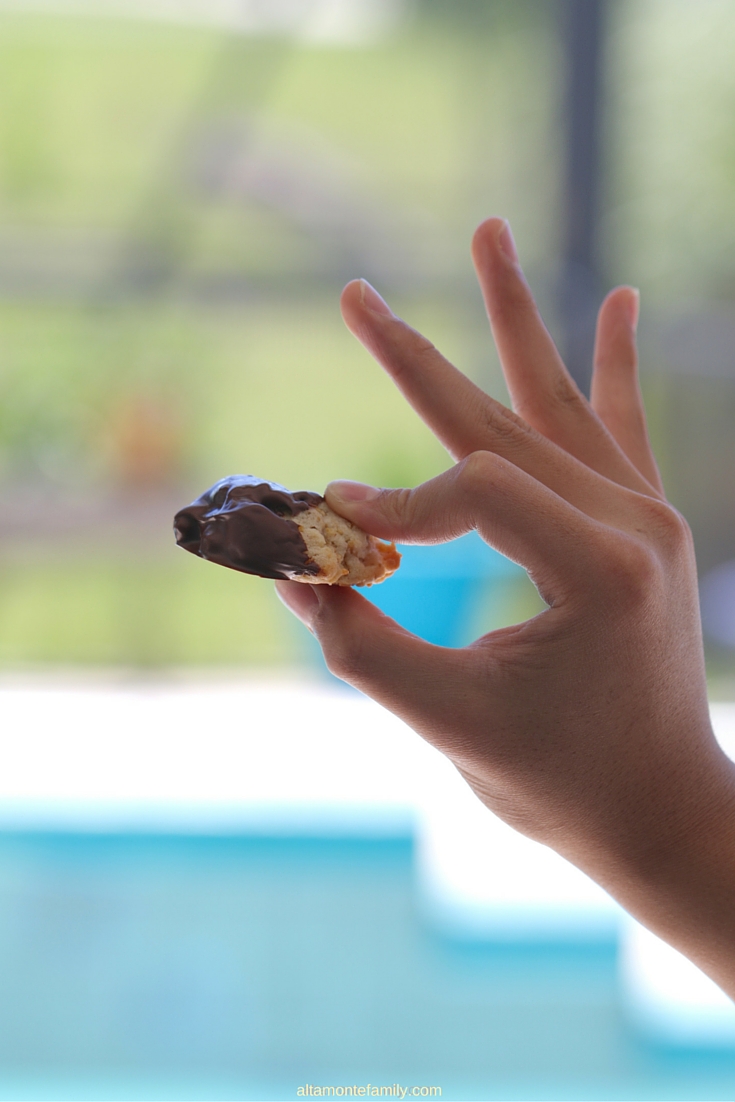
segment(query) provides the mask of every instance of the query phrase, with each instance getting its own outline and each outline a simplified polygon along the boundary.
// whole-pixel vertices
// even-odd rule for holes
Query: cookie
[[[177,513],[174,519],[174,532],[179,546],[201,557],[239,571],[264,577],[318,584],[366,586],[382,581],[398,568],[401,558],[394,545],[376,539],[330,509],[321,495],[307,491],[290,492],[281,486],[250,475],[234,475],[220,480],[191,504]]]

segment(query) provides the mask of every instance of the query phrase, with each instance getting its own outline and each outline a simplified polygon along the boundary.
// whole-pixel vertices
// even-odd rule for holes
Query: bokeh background
[[[504,390],[467,254],[472,229],[489,212],[509,216],[533,286],[553,332],[560,336],[557,287],[564,243],[565,79],[559,3],[455,0],[186,4],[4,3],[0,8],[0,449],[1,539],[0,658],[5,666],[82,663],[150,667],[298,662],[299,647],[268,586],[204,567],[172,548],[167,521],[174,508],[229,471],[252,471],[295,487],[321,488],[335,476],[391,485],[414,484],[446,467],[447,457],[342,325],[336,301],[345,280],[363,274],[462,368],[502,399]],[[735,97],[731,55],[734,16],[728,3],[619,2],[609,5],[604,38],[598,250],[601,289],[623,280],[642,289],[642,376],[655,445],[671,497],[691,521],[703,574],[735,557],[732,465]],[[717,649],[711,671],[722,678],[732,670],[729,651]]]
[[[569,51],[564,0],[49,0],[0,2],[0,667],[6,685],[18,676],[179,679],[229,675],[323,677],[308,638],[277,603],[270,583],[205,564],[174,547],[170,523],[174,511],[227,472],[254,472],[293,488],[321,489],[334,477],[410,486],[445,469],[449,458],[340,321],[337,297],[346,280],[362,275],[469,375],[503,401],[507,398],[469,260],[471,231],[489,213],[509,217],[532,287],[561,346],[570,339],[563,292],[569,264]],[[601,13],[594,224],[588,254],[593,299],[619,281],[641,288],[641,376],[653,441],[670,497],[693,525],[700,570],[712,696],[735,700],[735,144],[735,7],[726,0],[594,0]],[[510,572],[501,585],[478,591],[465,635],[531,616],[542,606],[526,576]],[[719,1083],[735,1081],[730,1057],[717,1052]],[[597,1098],[591,1070],[581,1090]],[[557,1097],[550,1085],[532,1097]]]

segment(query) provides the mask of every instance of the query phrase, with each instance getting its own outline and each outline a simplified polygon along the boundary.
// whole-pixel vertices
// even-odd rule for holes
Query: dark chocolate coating
[[[296,523],[290,518],[325,500],[321,495],[307,491],[290,492],[278,484],[265,481],[251,475],[233,475],[220,480],[191,504],[177,513],[174,519],[174,532],[179,546],[201,557],[242,572],[269,578],[287,580],[297,575],[317,575],[320,568],[309,560],[306,546]]]

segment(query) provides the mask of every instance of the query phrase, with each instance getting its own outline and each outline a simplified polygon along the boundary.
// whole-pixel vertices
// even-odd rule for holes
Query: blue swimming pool
[[[629,1025],[619,999],[615,941],[503,946],[486,942],[452,940],[430,928],[417,907],[412,839],[406,835],[378,838],[295,837],[4,832],[0,845],[0,1098],[296,1099],[299,1085],[371,1084],[440,1085],[444,1099],[728,1099],[735,1093],[735,1054],[668,1049],[652,1046]]]

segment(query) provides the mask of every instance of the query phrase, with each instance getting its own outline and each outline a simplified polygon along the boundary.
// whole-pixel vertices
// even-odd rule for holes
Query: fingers
[[[586,465],[620,484],[639,491],[646,490],[638,473],[595,414],[569,374],[543,322],[521,270],[509,226],[503,219],[491,218],[480,225],[473,238],[472,253],[489,320],[514,408],[528,424]]]
[[[392,711],[430,740],[448,750],[459,707],[458,692],[466,692],[469,662],[480,661],[471,655],[461,658],[462,652],[434,646],[406,631],[351,588],[315,586],[294,582],[276,582],[276,590],[282,602],[304,622],[318,639],[330,670]],[[460,664],[465,676],[459,676]]]
[[[615,538],[611,529],[591,519],[523,471],[491,452],[477,452],[441,475],[412,490],[379,490],[353,483],[333,483],[326,489],[326,500],[334,510],[378,537],[405,542],[428,543],[448,541],[474,528],[494,548],[525,567],[549,605],[560,605],[570,594],[598,584],[601,542]]]
[[[391,376],[410,403],[455,459],[460,460],[476,451],[489,450],[503,456],[583,508],[588,507],[574,496],[583,471],[592,472],[528,425],[516,414],[485,394],[443,357],[428,340],[394,315],[373,289],[363,281],[354,281],[345,288],[342,297],[343,316],[347,325]],[[594,421],[608,448],[617,455],[623,468],[618,482],[642,492],[651,493],[648,484],[633,468],[585,404],[586,416]],[[593,499],[600,489],[587,481],[586,495],[595,516]]]
[[[492,434],[488,432],[488,424],[521,423],[512,413],[490,398],[440,354],[430,341],[393,314],[373,288],[362,279],[346,285],[341,298],[342,313],[347,326],[389,374],[412,406],[456,461],[476,450],[492,447]]]
[[[518,416],[487,396],[439,354],[427,340],[393,315],[377,296],[377,305],[373,301],[374,290],[361,280],[347,286],[343,294],[343,312],[350,327],[388,370],[411,403],[452,454],[460,460],[477,451],[491,451],[509,461],[589,515],[606,523],[615,523],[620,505],[609,492],[614,488],[606,481],[603,491],[596,473],[530,427]],[[638,486],[650,494],[650,486],[637,474]]]
[[[628,287],[620,287],[611,292],[603,302],[598,317],[591,396],[592,407],[630,460],[655,490],[663,494],[663,487],[648,437],[644,408],[638,380],[636,339],[639,299],[638,292]]]

